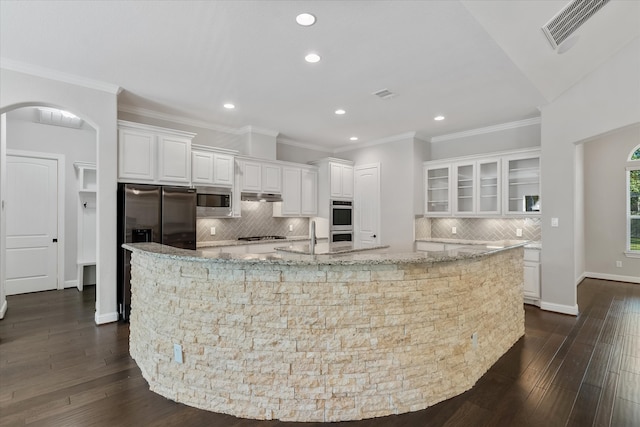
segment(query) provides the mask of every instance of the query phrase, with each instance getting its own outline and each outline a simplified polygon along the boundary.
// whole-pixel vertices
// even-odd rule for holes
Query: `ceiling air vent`
[[[39,107],[38,110],[38,122],[44,124],[78,129],[82,128],[83,120],[73,114],[66,111],[53,108]]]
[[[389,99],[395,96],[395,94],[387,89],[383,89],[373,93],[373,95],[374,95],[382,99]]]
[[[554,50],[599,10],[611,0],[574,0],[567,5],[546,24],[542,28],[543,31]]]

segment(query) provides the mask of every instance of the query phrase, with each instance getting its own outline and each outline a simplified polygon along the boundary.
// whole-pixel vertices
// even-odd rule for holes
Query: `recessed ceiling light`
[[[349,138],[351,142],[352,141],[357,141],[358,139],[358,137],[354,136],[353,136]]]
[[[224,106],[224,108],[229,109],[235,109],[235,105],[230,103],[226,103],[222,106]]]
[[[309,26],[313,25],[316,21],[316,19],[314,15],[307,13],[302,13],[296,16],[296,21],[299,25],[304,26]]]
[[[343,115],[347,112],[343,109],[337,109],[336,111],[335,109],[335,114],[338,115]]]
[[[310,63],[316,63],[320,61],[320,57],[318,54],[312,53],[310,53],[305,56],[305,61],[306,61]]]
[[[439,116],[435,116],[434,119],[434,120],[438,121],[441,121],[445,119],[445,117],[441,115],[437,115]]]

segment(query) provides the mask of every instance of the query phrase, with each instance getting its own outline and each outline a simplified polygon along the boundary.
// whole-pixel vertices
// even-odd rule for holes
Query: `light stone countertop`
[[[197,242],[197,249],[206,248],[224,247],[233,246],[239,246],[255,244],[266,244],[283,242],[292,242],[309,240],[309,236],[288,236],[284,239],[279,239],[257,240],[252,241],[238,240],[229,240],[209,241]],[[319,237],[318,240],[322,240]]]
[[[469,240],[459,239],[437,238],[419,238],[414,241],[419,242],[424,242],[445,243],[449,244],[472,245],[490,245],[505,244],[510,245],[517,242],[520,243],[525,243],[524,247],[530,249],[542,249],[542,245],[541,241],[508,240],[500,241]]]
[[[338,242],[334,243],[324,242],[318,242],[315,247],[314,255],[328,255],[352,253],[376,250],[389,248],[389,245],[380,245],[369,247],[354,247],[353,242]],[[309,243],[292,245],[281,247],[275,247],[276,251],[298,254],[311,255],[311,252]]]
[[[359,252],[351,252],[338,254],[316,255],[297,254],[281,252],[274,254],[240,254],[223,252],[213,253],[201,250],[191,250],[176,248],[156,243],[133,243],[123,244],[122,247],[133,252],[144,252],[155,255],[161,258],[172,258],[178,260],[207,262],[236,263],[276,264],[285,265],[363,265],[420,263],[431,262],[435,263],[477,258],[518,247],[524,246],[528,241],[502,241],[489,244],[470,244],[456,249],[441,251],[395,252],[388,248],[384,248]]]

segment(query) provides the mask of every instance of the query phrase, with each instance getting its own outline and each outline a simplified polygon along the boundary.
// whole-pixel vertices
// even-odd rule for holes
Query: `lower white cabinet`
[[[540,286],[540,271],[541,267],[540,262],[540,249],[533,249],[525,248],[524,251],[524,287],[523,287],[525,302],[532,303],[538,303],[541,297]]]

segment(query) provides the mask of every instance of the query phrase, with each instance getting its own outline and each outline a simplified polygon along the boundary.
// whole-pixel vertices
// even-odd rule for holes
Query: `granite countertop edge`
[[[308,236],[289,236],[284,239],[278,239],[256,240],[252,241],[238,240],[229,240],[211,241],[197,242],[197,249],[210,248],[247,245],[256,244],[266,244],[283,242],[290,242],[310,240]]]
[[[499,243],[495,241],[479,240],[453,239],[446,238],[416,238],[415,241],[418,242],[423,242],[446,243],[450,244],[471,245],[489,245]],[[515,242],[525,242],[524,247],[530,249],[542,249],[542,241],[515,240],[505,240],[500,242],[504,242],[508,243]]]
[[[123,244],[122,247],[133,252],[144,252],[162,258],[198,262],[211,262],[235,264],[251,264],[302,265],[364,265],[437,263],[479,258],[507,250],[524,246],[527,241],[523,241],[512,245],[498,248],[473,248],[467,247],[455,250],[446,251],[414,252],[389,252],[385,249],[381,249],[382,253],[369,250],[337,254],[317,255],[296,254],[292,253],[256,254],[211,253],[200,250],[192,250],[176,248],[156,243],[133,243]]]

